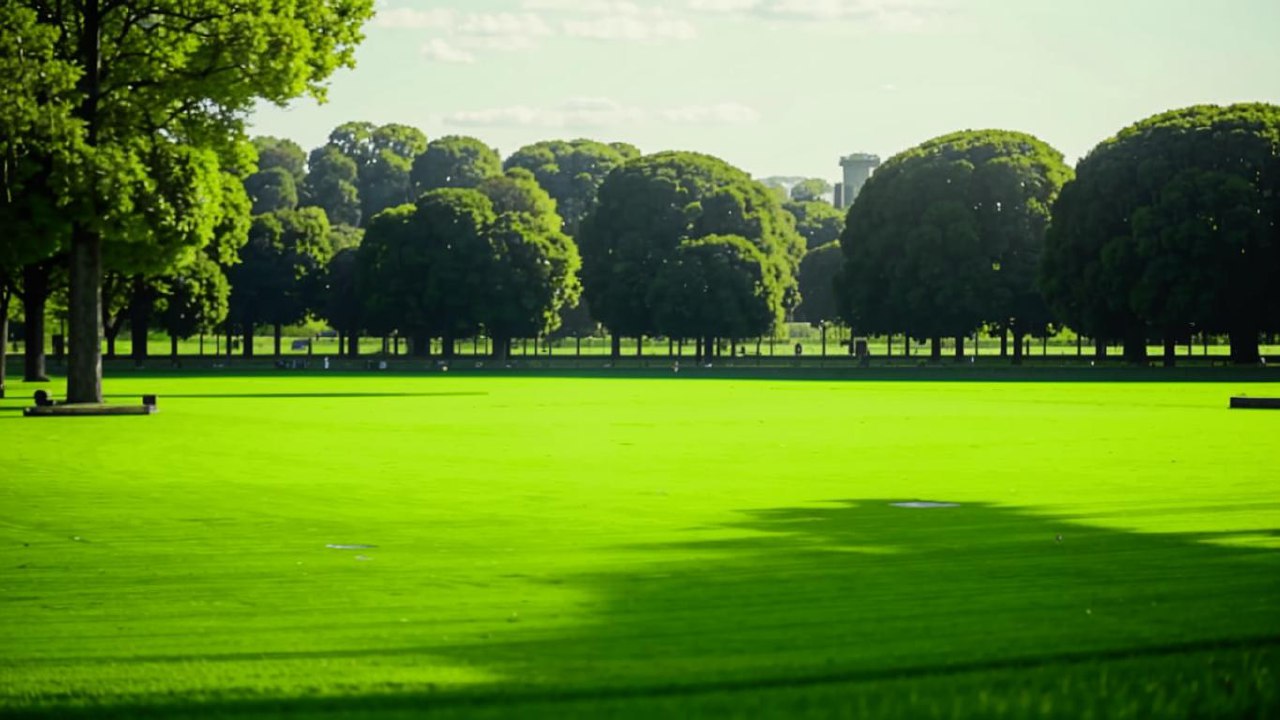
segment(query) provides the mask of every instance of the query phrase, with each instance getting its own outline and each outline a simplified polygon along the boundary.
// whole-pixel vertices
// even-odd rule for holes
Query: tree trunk
[[[825,323],[820,324],[821,342],[821,355],[824,359],[827,354],[827,327]]]
[[[135,364],[140,365],[147,358],[148,350],[147,346],[148,324],[152,308],[153,298],[142,276],[134,276],[129,309],[131,329],[131,354]]]
[[[1145,365],[1147,360],[1146,339],[1144,331],[1132,331],[1126,334],[1124,342],[1124,357],[1127,363]]]
[[[504,363],[509,359],[511,339],[505,335],[499,334],[494,334],[491,339],[492,343],[491,354],[493,361],[500,363]]]
[[[965,340],[964,336],[959,335],[955,337],[955,362],[962,362],[965,355]]]
[[[46,262],[25,266],[23,270],[24,353],[24,380],[28,382],[47,382],[45,345],[45,308],[49,292],[49,277],[52,269]]]
[[[910,358],[911,348],[911,339],[909,333],[904,333],[903,350],[902,357],[906,358]]]
[[[101,318],[102,238],[96,233],[78,224],[72,230],[70,261],[69,330],[70,338],[67,371],[67,390],[66,399],[68,403],[102,403],[101,370]]]
[[[939,362],[942,354],[942,346],[941,337],[935,336],[930,339],[931,344],[930,361],[933,362]]]
[[[1024,351],[1023,332],[1019,329],[1015,327],[1012,332],[1013,334],[1013,352],[1012,365],[1018,366],[1022,365]]]
[[[610,332],[611,342],[611,358],[615,360],[619,359],[621,355],[621,337],[615,332]]]
[[[1229,333],[1231,360],[1234,364],[1259,364],[1260,358],[1258,332],[1254,330],[1240,330]]]
[[[1170,335],[1166,335],[1163,342],[1163,367],[1176,367],[1176,341],[1174,337]]]
[[[1000,333],[1000,358],[1008,358],[1008,328],[1002,325]]]
[[[886,356],[887,358],[892,357],[893,353],[893,337],[892,332],[886,336],[887,338],[887,345]]]
[[[636,356],[641,358],[643,349],[643,335],[639,335],[636,339]]]
[[[179,351],[179,340],[176,335],[170,334],[171,354],[171,359],[176,363],[178,359]]]
[[[0,285],[0,399],[5,398],[5,386],[7,374],[6,367],[9,338],[8,337],[8,316],[11,294],[7,285]]]
[[[420,358],[426,358],[430,356],[431,338],[424,333],[417,333],[410,336],[411,352],[413,356]]]
[[[242,329],[242,340],[243,344],[242,353],[244,358],[252,358],[254,355],[254,328],[252,323],[246,322]]]
[[[347,352],[349,357],[354,358],[359,357],[359,346],[360,338],[359,331],[352,331],[347,338]]]
[[[341,331],[337,331],[337,354],[340,358],[345,355],[345,335]]]
[[[453,359],[455,352],[455,340],[451,334],[447,334],[442,337],[442,357],[449,360]]]
[[[275,358],[280,358],[282,354],[282,324],[278,322],[273,324],[273,332],[274,354]]]
[[[1105,360],[1107,356],[1107,341],[1102,338],[1094,338],[1095,350],[1095,356],[1096,360]]]

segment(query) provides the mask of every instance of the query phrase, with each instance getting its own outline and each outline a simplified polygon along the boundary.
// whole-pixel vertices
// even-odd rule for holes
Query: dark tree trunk
[[[696,363],[701,363],[702,359],[702,352],[703,342],[701,337],[695,339],[695,353],[694,357]]]
[[[233,353],[233,340],[234,336],[233,331],[233,327],[229,320],[226,322],[225,332],[226,345],[225,348],[225,354],[228,359],[232,357]]]
[[[148,350],[147,346],[148,324],[152,309],[153,297],[142,276],[135,276],[132,283],[129,311],[131,330],[131,355],[136,364],[140,364],[147,358]]]
[[[1001,327],[1000,336],[1000,358],[1008,358],[1008,327]]]
[[[70,336],[67,372],[67,390],[66,399],[68,403],[101,403],[103,399],[101,384],[101,293],[102,271],[102,239],[98,234],[78,224],[73,228],[70,255],[69,331]]]
[[[1147,353],[1145,332],[1141,331],[1135,331],[1127,334],[1124,343],[1124,357],[1126,361],[1131,364],[1140,364],[1145,365],[1147,360]]]
[[[1015,327],[1012,332],[1013,334],[1013,352],[1012,365],[1022,365],[1024,351],[1023,332]]]
[[[1098,360],[1105,360],[1107,356],[1107,341],[1102,338],[1094,338],[1095,352],[1095,358]]]
[[[273,324],[273,337],[274,357],[280,358],[282,354],[282,324],[278,322]]]
[[[611,332],[611,358],[615,360],[619,359],[621,355],[621,338],[618,334]]]
[[[955,337],[955,361],[959,362],[963,361],[965,354],[965,337],[959,335]]]
[[[414,357],[425,358],[430,357],[431,338],[424,333],[417,333],[410,337],[411,351]]]
[[[242,328],[242,340],[243,344],[242,353],[244,358],[252,358],[254,355],[254,325],[250,322],[246,322]]]
[[[352,331],[347,338],[347,352],[349,357],[354,358],[359,357],[359,351],[360,335],[358,331]]]
[[[442,337],[442,357],[449,360],[453,359],[455,352],[455,340],[452,335],[448,334]]]
[[[575,356],[580,358],[581,354],[581,336],[575,336]]]
[[[941,337],[935,336],[930,339],[931,345],[930,358],[931,362],[939,362],[942,355],[942,346]]]
[[[1176,339],[1172,336],[1166,335],[1163,342],[1163,367],[1176,367]]]
[[[1076,346],[1077,352],[1077,357],[1081,357],[1083,352],[1083,341],[1081,335],[1077,334]]]
[[[1234,364],[1258,364],[1261,358],[1260,354],[1258,332],[1254,330],[1242,330],[1229,333],[1231,360]]]
[[[643,335],[641,335],[636,337],[636,356],[641,358],[643,350]]]
[[[67,365],[67,403],[101,403],[103,399],[101,383],[101,327],[102,237],[78,221],[72,227],[69,263],[69,353]],[[88,0],[81,5],[83,18],[79,35],[79,65],[86,70],[76,84],[83,97],[75,113],[85,124],[85,143],[90,148],[96,147],[98,138],[98,110],[101,91],[101,56],[102,10],[100,0]]]
[[[911,339],[909,334],[904,333],[903,350],[902,357],[909,358],[911,353]]]
[[[825,323],[820,325],[821,341],[821,356],[825,358],[827,354],[827,328]]]
[[[886,357],[892,357],[893,353],[893,336],[891,333],[885,337],[887,337],[887,344]]]
[[[0,284],[0,399],[5,398],[5,386],[7,375],[7,356],[9,339],[8,334],[8,315],[11,293],[7,285]]]
[[[511,339],[505,335],[495,334],[491,339],[492,344],[491,353],[492,359],[496,362],[504,363],[509,359],[510,351]]]
[[[175,335],[170,335],[171,352],[170,354],[173,361],[176,363],[178,359],[179,351],[179,338]]]
[[[337,331],[337,354],[340,358],[346,354],[345,349],[346,348],[345,341],[345,335],[341,331]]]
[[[28,382],[47,382],[45,343],[45,308],[49,292],[49,280],[51,269],[45,262],[26,266],[23,271],[24,353],[24,380]]]

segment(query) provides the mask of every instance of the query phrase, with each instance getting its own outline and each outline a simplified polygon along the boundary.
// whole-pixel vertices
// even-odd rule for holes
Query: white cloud
[[[944,5],[955,0],[687,0],[687,7],[691,10],[710,13],[733,14],[763,18],[814,22],[855,21],[874,25],[877,29],[900,30],[917,30],[944,12]]]
[[[433,61],[448,63],[460,63],[467,64],[475,62],[475,57],[471,52],[453,45],[441,38],[431,38],[421,47],[421,54],[426,58]]]
[[[610,41],[623,40],[641,42],[647,42],[671,40],[690,40],[696,38],[698,32],[690,22],[680,19],[644,19],[631,16],[620,15],[576,20],[566,20],[563,25],[564,35],[571,37]]]
[[[626,105],[610,98],[585,97],[571,99],[557,106],[544,108],[537,108],[521,105],[451,113],[442,119],[446,125],[462,127],[528,127],[581,130],[652,124],[719,126],[735,126],[756,123],[760,118],[760,113],[753,108],[734,102],[651,109]]]
[[[420,10],[406,7],[392,8],[380,7],[374,25],[391,29],[424,30],[430,33],[422,48],[423,57],[439,62],[474,62],[479,53],[490,51],[514,52],[538,49],[546,39],[558,37],[606,41],[657,42],[693,40],[698,34],[693,23],[663,7],[647,6],[624,0],[522,0],[516,12],[460,12],[450,9]]]
[[[451,9],[443,9],[421,10],[410,8],[393,8],[389,9],[379,9],[373,22],[374,26],[401,29],[453,30],[457,23],[457,13]]]

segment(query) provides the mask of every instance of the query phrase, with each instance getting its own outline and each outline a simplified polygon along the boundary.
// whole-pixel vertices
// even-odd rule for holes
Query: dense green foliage
[[[600,186],[610,171],[629,160],[639,156],[639,151],[630,146],[615,143],[611,145],[584,139],[568,141],[545,141],[526,146],[518,150],[505,161],[505,168],[523,168],[532,172],[537,181],[556,201],[558,211],[564,221],[564,231],[572,237],[576,237],[581,223],[594,207]]]
[[[805,238],[807,250],[812,250],[838,240],[845,226],[845,213],[829,203],[818,201],[795,201],[784,203],[783,208],[795,217],[796,230]]]
[[[842,307],[851,326],[862,333],[908,332],[918,338],[933,338],[936,358],[939,337],[967,337],[985,323],[1010,327],[1016,336],[1043,330],[1048,317],[1039,298],[1036,283],[1050,206],[1071,173],[1060,153],[1030,135],[1006,131],[966,131],[937,138],[891,158],[869,180],[850,209],[840,244],[846,260],[840,281]]]
[[[240,327],[245,339],[244,348],[246,356],[252,353],[252,338],[256,324],[269,324],[275,327],[278,356],[281,326],[302,320],[321,286],[323,270],[333,253],[330,241],[330,226],[323,211],[313,206],[296,210],[285,210],[255,217],[246,244],[240,253],[240,263],[232,267],[229,273],[232,290],[230,320]]]
[[[831,183],[823,179],[817,178],[808,178],[797,183],[791,188],[790,195],[791,200],[798,203],[820,201],[831,196],[833,189]]]
[[[1280,711],[1280,560],[1273,462],[1277,416],[1225,409],[1229,393],[1275,394],[1274,383],[907,383],[696,380],[685,369],[664,379],[330,375],[113,378],[111,395],[159,394],[161,412],[149,418],[78,418],[73,422],[16,419],[35,385],[21,384],[0,407],[5,443],[4,523],[0,527],[0,715],[69,718],[187,716],[208,717],[692,717],[1275,717]],[[888,503],[920,499],[954,501],[955,508],[908,509]]]
[[[101,286],[104,258],[123,271],[142,272],[194,262],[199,249],[209,243],[226,213],[221,174],[247,175],[252,169],[252,153],[243,137],[243,119],[258,101],[282,103],[303,94],[323,96],[322,83],[336,68],[351,64],[361,25],[373,14],[370,0],[252,0],[230,4],[224,0],[155,0],[144,4],[90,0],[72,4],[19,0],[5,3],[0,20],[5,26],[0,54],[16,72],[0,74],[0,105],[17,105],[1,119],[16,135],[5,143],[4,155],[46,163],[43,173],[22,172],[14,177],[51,177],[36,194],[51,194],[68,227],[70,348],[67,397],[76,402],[100,402]]]
[[[716,338],[742,339],[764,335],[778,322],[778,310],[781,306],[782,287],[770,281],[767,257],[751,242],[739,236],[727,235],[710,235],[681,243],[653,280],[646,302],[653,308],[655,324],[659,332],[674,339],[700,339],[704,352],[710,353]]]
[[[476,138],[461,136],[447,136],[431,141],[426,149],[413,160],[411,171],[411,180],[414,192],[419,194],[430,190],[448,188],[474,188],[485,179],[502,174],[502,163],[496,151]]]
[[[843,258],[838,241],[831,241],[826,244],[808,251],[801,263],[798,279],[803,302],[795,311],[795,319],[815,324],[821,322],[835,322],[841,318],[837,302],[836,285],[843,263]]]
[[[650,303],[651,288],[663,265],[670,261],[683,243],[712,235],[736,235],[749,241],[766,259],[764,281],[768,287],[766,296],[779,299],[769,314],[780,318],[785,309],[799,302],[795,277],[804,249],[803,239],[795,232],[792,217],[783,210],[774,195],[743,172],[713,157],[691,153],[668,152],[636,158],[610,174],[601,187],[597,207],[584,223],[578,240],[583,258],[583,288],[595,316],[617,336],[638,336],[658,332],[657,318]]]
[[[1194,332],[1229,333],[1235,361],[1257,363],[1259,332],[1280,330],[1280,304],[1273,290],[1280,278],[1280,105],[1244,104],[1225,107],[1198,106],[1156,115],[1127,128],[1094,149],[1079,165],[1076,181],[1069,183],[1056,204],[1041,283],[1059,315],[1073,326],[1100,338],[1124,338],[1132,348],[1144,347],[1148,335],[1164,338],[1170,355],[1172,343]]]

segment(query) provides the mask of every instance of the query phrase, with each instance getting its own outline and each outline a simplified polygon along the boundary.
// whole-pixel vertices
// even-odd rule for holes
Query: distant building
[[[856,153],[840,158],[840,164],[843,170],[843,181],[835,185],[834,202],[835,206],[842,209],[850,206],[874,171],[880,164],[880,159],[877,155],[864,153]]]

